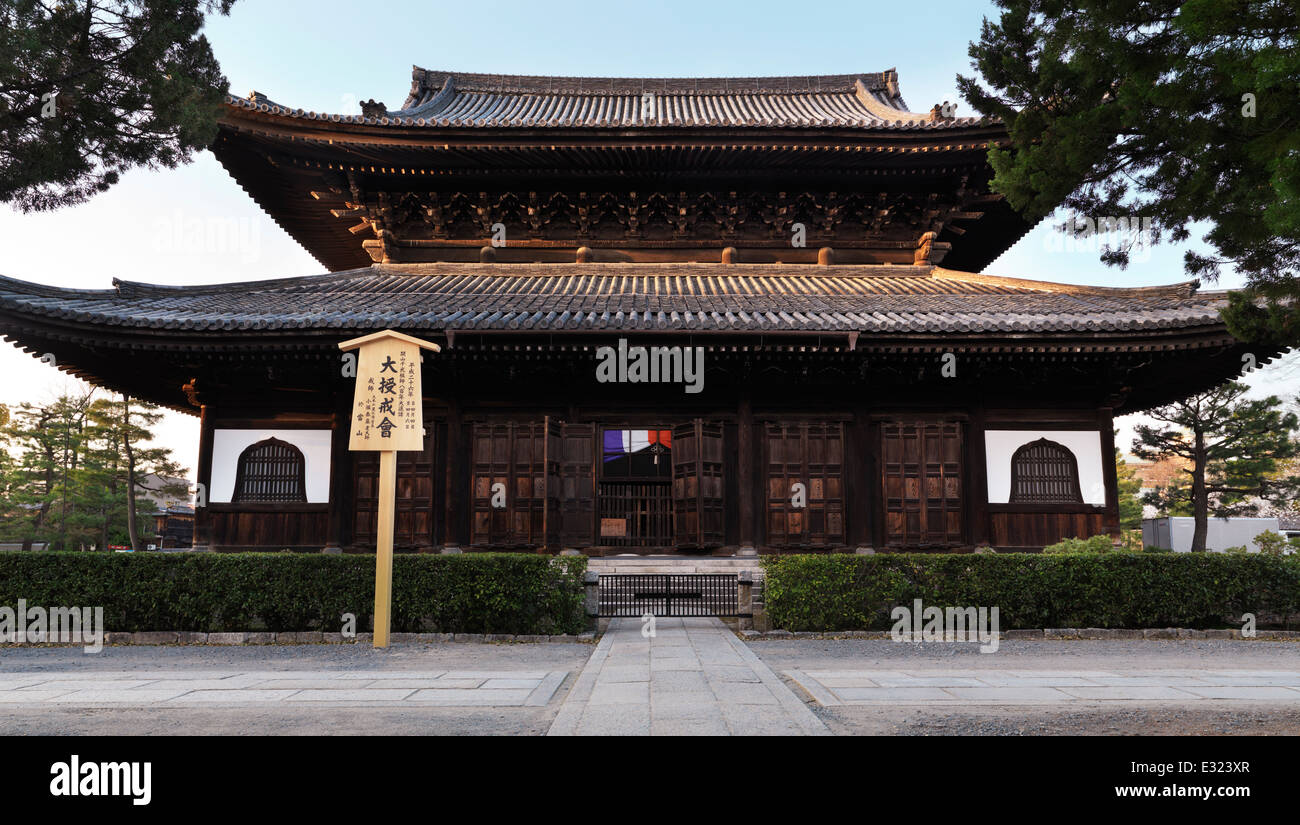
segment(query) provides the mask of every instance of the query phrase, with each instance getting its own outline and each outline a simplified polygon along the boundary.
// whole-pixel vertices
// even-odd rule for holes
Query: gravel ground
[[[232,647],[138,646],[107,647],[99,654],[87,655],[77,648],[57,647],[0,648],[0,677],[11,671],[215,669],[280,670],[348,670],[381,668],[395,670],[566,670],[571,672],[546,707],[459,708],[423,707],[399,710],[387,707],[267,707],[99,708],[7,706],[0,713],[0,735],[483,735],[542,735],[547,731],[563,699],[595,647],[589,644],[397,644],[385,651],[362,645],[317,645]]]
[[[1151,706],[1136,702],[1120,707],[1072,707],[1067,710],[1028,705],[1019,707],[924,708],[915,706],[904,708],[840,707],[829,710],[815,707],[814,711],[835,735],[1000,736],[1047,736],[1068,735],[1139,736],[1157,735],[1230,736],[1260,735],[1277,736],[1300,736],[1300,709],[1290,706],[1260,703],[1207,703],[1194,706]]]
[[[839,639],[777,639],[747,642],[751,648],[774,670],[796,669],[817,670],[889,669],[907,665],[920,668],[1041,669],[1173,668],[1260,669],[1300,670],[1300,641],[1183,640],[1027,641],[1001,641],[997,653],[981,654],[977,644],[925,644],[897,643],[889,640]]]
[[[957,674],[963,669],[998,670],[1078,670],[1196,668],[1231,670],[1300,670],[1300,643],[1219,640],[1139,641],[1003,641],[997,654],[979,654],[977,645],[954,644],[928,645],[903,644],[885,640],[803,640],[750,641],[749,647],[778,674],[786,670],[931,669]],[[837,735],[1300,735],[1300,705],[1257,702],[1211,702],[1177,705],[1131,702],[1121,706],[1092,704],[1059,708],[1037,705],[995,707],[843,706],[827,709],[813,703],[796,683],[785,681]]]

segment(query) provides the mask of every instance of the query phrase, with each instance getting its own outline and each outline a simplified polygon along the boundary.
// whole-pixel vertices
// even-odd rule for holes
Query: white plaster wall
[[[1011,457],[1017,449],[1027,443],[1043,438],[1056,442],[1071,450],[1077,460],[1080,487],[1084,503],[1104,506],[1106,500],[1103,470],[1101,433],[1097,431],[1079,430],[1060,431],[1002,430],[985,430],[988,498],[989,503],[1000,504],[1009,502],[1011,483]]]
[[[272,437],[295,445],[304,454],[306,497],[308,503],[328,503],[332,434],[330,430],[286,429],[216,429],[214,433],[211,478],[210,503],[231,503],[236,480],[238,459],[244,449],[255,443]]]
[[[1206,548],[1213,551],[1222,551],[1235,546],[1245,546],[1249,552],[1260,552],[1253,539],[1259,534],[1268,531],[1281,533],[1277,518],[1251,518],[1247,517],[1219,518],[1210,517],[1207,521]],[[1193,517],[1170,517],[1171,549],[1177,552],[1190,552],[1195,525]]]

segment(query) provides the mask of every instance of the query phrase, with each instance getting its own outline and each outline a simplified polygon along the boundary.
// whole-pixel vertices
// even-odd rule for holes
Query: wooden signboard
[[[396,452],[400,450],[419,451],[423,449],[421,350],[440,351],[439,345],[390,330],[386,330],[338,344],[342,351],[359,350],[353,406],[350,421],[350,451],[380,451],[376,555],[376,578],[373,643],[376,648],[387,648],[391,626],[391,592],[396,476]]]

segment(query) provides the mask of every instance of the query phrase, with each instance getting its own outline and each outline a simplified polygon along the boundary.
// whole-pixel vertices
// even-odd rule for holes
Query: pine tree
[[[1300,421],[1294,412],[1283,412],[1279,398],[1272,396],[1258,401],[1242,398],[1249,388],[1238,382],[1229,382],[1211,390],[1147,413],[1162,424],[1156,426],[1138,425],[1132,452],[1138,457],[1153,462],[1176,455],[1191,462],[1186,479],[1146,494],[1144,500],[1166,512],[1188,504],[1194,519],[1193,551],[1205,551],[1208,516],[1254,515],[1259,509],[1259,499],[1277,502],[1293,499],[1300,488],[1300,478],[1278,473],[1280,463],[1300,455],[1300,446],[1295,437]]]
[[[139,166],[174,168],[214,140],[221,106],[228,86],[206,38],[200,33],[206,12],[227,13],[234,0],[88,0],[54,3],[33,0],[11,0],[0,5],[0,199],[24,210],[42,210],[80,203],[115,184],[123,171]]]
[[[186,471],[171,458],[169,449],[152,445],[152,429],[163,417],[159,407],[124,397],[120,399],[94,398],[94,389],[79,396],[63,396],[47,404],[22,403],[13,413],[11,424],[3,430],[6,440],[0,453],[0,538],[23,542],[26,550],[35,542],[46,542],[55,550],[128,543],[138,551],[148,530],[150,510],[144,482],[146,476],[183,477]],[[163,493],[184,497],[187,485],[181,483]]]
[[[151,429],[161,421],[163,413],[159,407],[122,395],[120,400],[100,399],[94,402],[88,414],[92,429],[94,445],[98,450],[104,473],[102,485],[111,492],[111,500],[121,506],[121,513],[104,512],[105,536],[113,524],[124,526],[129,544],[137,551],[141,549],[141,517],[147,515],[147,502],[139,495],[146,490],[143,483],[145,476],[182,477],[187,471],[171,458],[170,449],[148,445],[154,437]],[[187,485],[179,484],[162,492],[178,496],[187,495]]]
[[[1183,254],[1188,274],[1213,281],[1226,264],[1247,277],[1251,292],[1232,295],[1224,318],[1238,338],[1290,345],[1300,341],[1300,207],[1300,132],[1295,115],[1300,93],[1300,20],[1294,3],[1268,0],[1145,0],[1139,3],[996,0],[1002,11],[998,21],[985,20],[979,41],[968,50],[981,78],[957,77],[960,92],[980,113],[1001,118],[1008,126],[1011,145],[990,149],[994,188],[1032,221],[1049,215],[1060,204],[1084,217],[1138,217],[1152,220],[1151,242],[1188,240],[1191,227],[1204,224],[1213,255]],[[1104,262],[1124,266],[1131,251],[1121,242],[1102,252]]]
[[[76,499],[75,476],[79,469],[86,438],[85,418],[93,393],[92,389],[81,396],[65,395],[50,403],[37,406],[25,401],[12,412],[12,420],[6,432],[17,455],[11,474],[9,508],[13,514],[7,532],[16,533],[15,540],[22,540],[24,550],[29,550],[34,542],[48,542],[51,549],[68,549]]]

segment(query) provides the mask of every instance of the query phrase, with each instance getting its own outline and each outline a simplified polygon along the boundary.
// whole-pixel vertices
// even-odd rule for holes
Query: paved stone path
[[[1009,705],[1114,702],[1193,703],[1205,700],[1237,700],[1294,703],[1300,708],[1300,670],[1219,670],[1197,669],[1125,670],[1043,670],[911,669],[900,670],[787,670],[785,674],[801,686],[822,706],[861,705],[965,705],[978,704]]]
[[[677,619],[657,619],[654,638],[643,638],[640,619],[614,619],[563,703],[548,735],[646,735],[650,734],[735,735],[767,734],[826,735],[829,730],[783,682],[717,618]]]
[[[300,703],[399,704],[403,706],[478,707],[545,707],[569,671],[444,671],[350,670],[258,671],[177,669],[152,671],[61,670],[57,671],[0,671],[0,706],[28,705],[129,706],[226,705]]]

